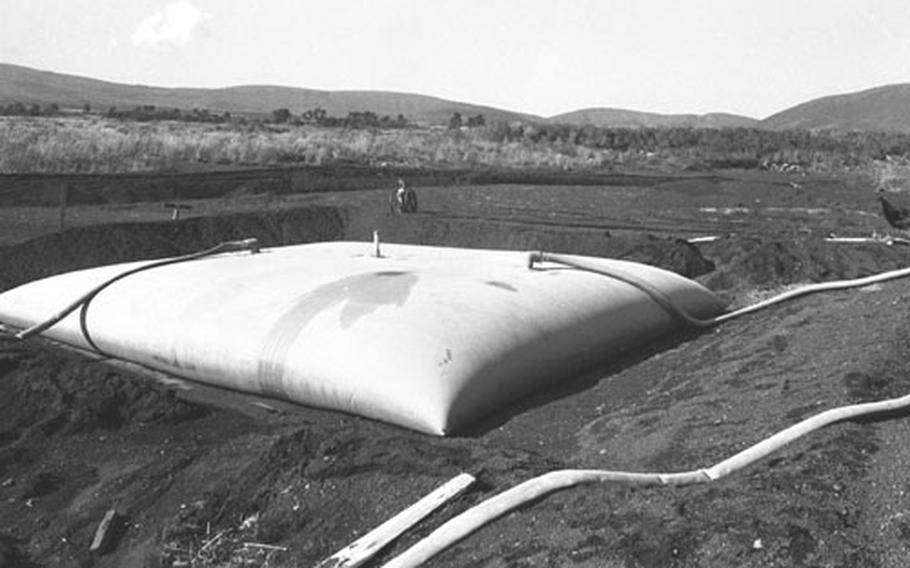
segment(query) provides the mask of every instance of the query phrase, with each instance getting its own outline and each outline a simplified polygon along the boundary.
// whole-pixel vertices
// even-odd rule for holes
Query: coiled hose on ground
[[[383,568],[408,568],[420,566],[441,552],[502,515],[538,498],[560,490],[591,483],[615,483],[639,486],[679,486],[708,483],[724,477],[748,466],[806,434],[831,424],[861,417],[866,417],[910,408],[910,395],[894,399],[846,406],[827,410],[791,426],[711,467],[690,471],[667,473],[645,473],[602,470],[557,470],[531,479],[486,500],[446,522],[426,537],[386,564]],[[606,270],[576,256],[535,252],[529,254],[528,266],[533,269],[536,263],[548,262],[599,274],[625,282],[641,290],[684,324],[696,328],[709,328],[738,317],[802,296],[823,291],[850,289],[910,276],[910,267],[857,279],[817,283],[783,293],[752,305],[708,319],[696,318],[685,312],[664,293],[636,276],[617,269]]]

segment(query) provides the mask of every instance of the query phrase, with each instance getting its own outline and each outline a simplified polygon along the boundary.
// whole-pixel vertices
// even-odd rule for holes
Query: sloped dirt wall
[[[343,212],[333,207],[315,206],[274,212],[234,214],[216,217],[196,218],[172,222],[130,223],[75,228],[59,233],[38,238],[23,244],[0,249],[0,290],[5,290],[28,281],[72,270],[105,264],[180,255],[203,250],[224,241],[253,237],[257,238],[262,246],[275,246],[338,239],[343,238],[345,223]]]

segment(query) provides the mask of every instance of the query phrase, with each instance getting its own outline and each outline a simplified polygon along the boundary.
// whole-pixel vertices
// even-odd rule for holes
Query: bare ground
[[[437,439],[360,418],[167,380],[39,342],[0,345],[0,566],[310,566],[341,548],[462,470],[475,473],[481,483],[383,551],[371,565],[380,566],[455,513],[535,475],[563,467],[676,471],[710,465],[784,427],[829,407],[910,393],[909,281],[897,281],[859,290],[811,296],[702,332],[675,335],[529,398],[455,438]],[[718,172],[708,176],[609,178],[596,183],[419,186],[421,214],[388,217],[384,189],[304,194],[242,192],[193,201],[179,223],[157,202],[73,204],[67,211],[68,231],[56,233],[60,213],[53,207],[9,203],[0,210],[0,290],[40,276],[89,265],[194,251],[228,238],[255,236],[268,245],[335,239],[368,239],[377,228],[385,241],[559,251],[620,257],[662,266],[700,280],[737,306],[788,285],[861,276],[910,264],[910,249],[880,244],[825,243],[826,234],[865,235],[886,229],[869,186],[849,177],[788,177],[763,173]],[[498,520],[442,554],[434,566],[906,566],[910,561],[909,417],[900,415],[836,425],[797,442],[762,462],[712,485],[671,489],[584,486],[551,495]],[[102,555],[88,553],[95,529],[111,507],[119,512],[115,542]],[[692,245],[682,239],[710,235],[718,240]],[[13,181],[4,180],[3,196],[14,194]]]

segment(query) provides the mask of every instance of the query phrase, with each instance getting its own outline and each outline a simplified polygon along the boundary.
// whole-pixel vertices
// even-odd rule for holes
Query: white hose
[[[910,394],[896,399],[845,406],[827,410],[797,423],[708,468],[682,472],[664,473],[644,473],[601,470],[557,470],[531,479],[486,500],[446,522],[429,535],[386,564],[383,568],[413,568],[423,564],[444,550],[500,516],[524,504],[556,491],[583,484],[598,483],[616,483],[640,486],[678,486],[708,483],[729,475],[752,464],[800,437],[831,424],[855,418],[910,408]],[[682,321],[694,327],[707,328],[797,297],[817,292],[861,287],[884,281],[910,276],[910,267],[858,279],[812,284],[710,319],[695,318],[681,309],[665,294],[646,282],[621,270],[605,270],[578,257],[540,252],[529,254],[529,268],[537,262],[551,262],[615,278],[637,287]]]

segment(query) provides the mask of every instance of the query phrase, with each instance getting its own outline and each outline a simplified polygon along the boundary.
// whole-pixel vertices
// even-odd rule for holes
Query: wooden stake
[[[320,563],[316,568],[354,568],[363,564],[390,542],[442,505],[464,492],[476,479],[469,474],[462,473],[441,486],[412,505],[354,542]]]
[[[286,552],[289,548],[282,546],[271,545],[260,543],[248,542],[243,542],[242,544],[244,547],[248,547],[264,549],[272,551],[277,551]]]
[[[103,554],[110,550],[114,543],[118,529],[118,525],[122,519],[115,509],[109,509],[106,513],[97,528],[92,542],[90,548],[90,552],[94,553]]]

